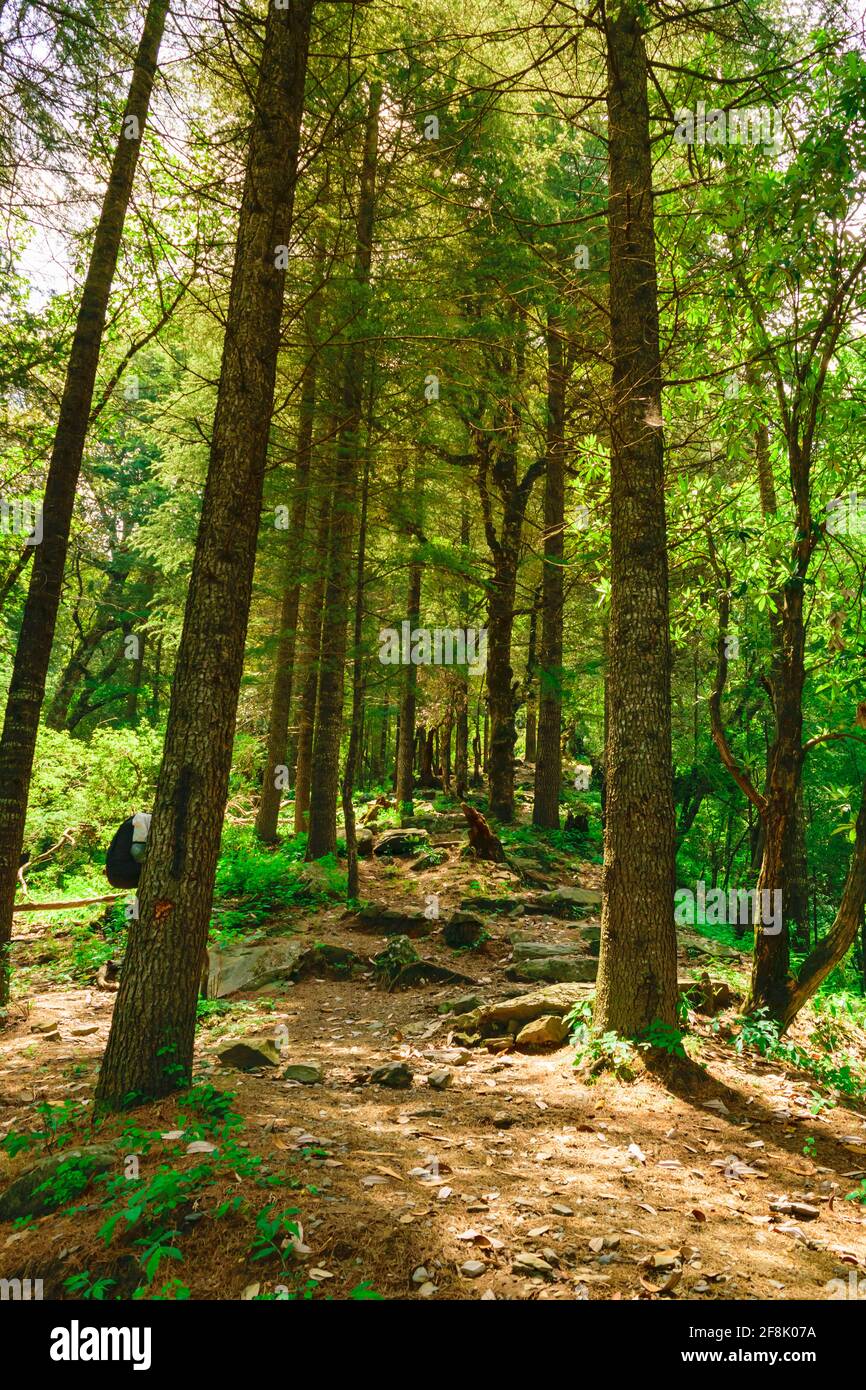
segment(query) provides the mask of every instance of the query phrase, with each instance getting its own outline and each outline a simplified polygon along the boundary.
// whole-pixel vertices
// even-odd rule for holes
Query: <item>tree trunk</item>
[[[90,661],[99,645],[116,624],[116,618],[113,614],[100,620],[80,639],[60,675],[54,694],[46,711],[44,723],[49,729],[62,730],[67,727],[73,699],[79,686],[88,674]]]
[[[150,0],[136,57],[126,108],[91,252],[68,363],[42,508],[43,540],[37,547],[9,687],[0,750],[0,1006],[8,1001],[12,914],[37,734],[60,599],[74,505],[92,402],[105,319],[150,100],[169,0]]]
[[[138,642],[137,655],[132,661],[132,670],[126,702],[125,719],[131,725],[136,725],[138,721],[138,703],[143,677],[144,669],[146,634],[141,632],[136,634]]]
[[[379,113],[382,94],[382,84],[374,81],[370,86],[358,206],[354,274],[357,308],[345,361],[342,420],[337,441],[332,521],[324,604],[317,712],[313,749],[307,857],[310,861],[336,851],[336,811],[339,785],[339,758],[343,716],[344,676],[347,638],[346,623],[351,583],[351,567],[358,464],[358,438],[362,404],[368,323],[366,311],[372,254]]]
[[[530,614],[526,674],[526,722],[524,762],[535,765],[537,754],[537,623],[541,589],[540,584],[535,592]]]
[[[312,5],[312,0],[295,0],[289,9],[268,8],[241,207],[208,472],[146,857],[138,892],[139,917],[132,921],[118,996],[97,1089],[100,1104],[119,1107],[129,1098],[159,1097],[189,1083],[192,1068],[197,997],[206,943],[227,790],[254,568],[279,347],[285,276],[278,249],[290,244]]]
[[[675,884],[674,813],[672,785],[669,610],[656,265],[646,49],[635,3],[626,1],[607,17],[610,301],[613,371],[611,442],[611,594],[608,657],[609,732],[606,753],[606,814],[602,930],[594,1028],[627,1036],[638,1035],[656,1020],[675,1028],[677,1000],[676,949],[673,909]]]
[[[833,925],[803,962],[796,981],[791,980],[778,1015],[783,1026],[787,1028],[796,1015],[833,969],[844,957],[856,938],[866,902],[866,781],[864,781],[856,825],[855,840],[845,884],[837,913]]]
[[[297,708],[297,756],[294,785],[294,833],[306,833],[310,798],[312,752],[318,691],[322,623],[325,587],[325,571],[323,566],[307,589],[301,616],[301,641],[299,665],[300,690]],[[332,509],[329,467],[321,471],[323,482],[329,484],[320,497],[315,534],[316,556],[328,557]]]
[[[398,813],[412,815],[414,783],[414,738],[418,673],[417,665],[410,661],[405,666],[402,673],[402,688],[400,700],[400,731],[397,753],[396,798]],[[420,609],[423,575],[423,566],[414,559],[410,565],[406,606],[406,615],[411,631],[418,627],[420,620]],[[423,526],[423,476],[420,460],[416,455],[413,479],[412,515],[408,529],[411,537],[416,539]]]
[[[457,670],[457,681],[455,747],[455,792],[459,799],[464,798],[468,789],[469,729],[469,695],[468,670],[464,667]],[[468,557],[470,542],[470,523],[468,502],[464,493],[461,498],[461,517],[460,544],[464,556]],[[461,622],[465,632],[468,623],[469,609],[469,597],[465,584],[460,593],[460,606]]]
[[[310,307],[307,336],[310,352],[303,375],[299,412],[294,489],[290,527],[287,535],[279,634],[270,709],[267,754],[260,804],[255,825],[256,835],[265,843],[275,843],[285,773],[281,776],[277,769],[288,769],[288,732],[292,699],[296,638],[302,571],[304,567],[305,540],[311,471],[312,446],[317,384],[317,335],[321,313],[321,297],[316,295]],[[324,263],[325,247],[320,239],[316,257],[316,277],[320,275]]]
[[[802,778],[796,790],[793,814],[787,826],[787,840],[784,852],[785,869],[784,910],[790,928],[795,949],[799,951],[807,950],[810,944],[808,870],[806,840],[806,826]]]
[[[565,494],[564,422],[566,377],[564,348],[560,325],[552,314],[548,317],[547,338],[548,373],[547,394],[547,447],[544,506],[544,548],[541,657],[539,675],[539,704],[538,749],[535,777],[533,823],[536,827],[558,829],[562,773],[560,733],[562,704],[564,515]]]
[[[449,798],[452,794],[452,733],[454,722],[453,706],[450,701],[450,693],[448,697],[449,702],[447,706],[441,733],[441,775],[443,792]]]
[[[485,535],[491,557],[493,574],[488,597],[486,687],[489,724],[485,719],[485,769],[488,775],[488,801],[490,814],[506,824],[514,819],[514,762],[518,692],[511,663],[511,654],[516,588],[524,515],[534,481],[542,466],[533,462],[518,483],[517,462],[519,411],[511,402],[496,431],[475,430],[478,463],[477,484],[483,513]],[[495,529],[489,486],[492,478],[504,508],[499,532]]]
[[[435,769],[434,746],[436,734],[436,726],[429,729],[422,729],[419,744],[420,759],[419,780],[421,786],[428,789],[434,786],[436,782]]]
[[[149,703],[149,716],[153,724],[158,724],[160,716],[160,685],[162,670],[163,637],[160,635],[157,640],[151,679],[151,695]]]
[[[29,562],[33,559],[35,547],[31,545],[24,545],[15,563],[0,587],[0,611],[2,611],[18,580]]]
[[[487,703],[489,722],[485,718],[485,763],[488,773],[488,812],[506,825],[514,819],[514,747],[517,741],[517,694],[512,666],[512,635],[514,624],[514,597],[517,585],[517,569],[523,513],[510,515],[507,511],[502,533],[493,556],[493,578],[488,603],[487,632],[488,649],[487,664]]]
[[[363,698],[364,682],[363,635],[365,564],[369,483],[369,453],[373,395],[371,385],[367,448],[364,464],[358,542],[355,596],[352,669],[352,704],[349,740],[341,788],[347,857],[347,899],[354,900],[358,899],[359,881],[358,858],[353,796],[363,725]]]

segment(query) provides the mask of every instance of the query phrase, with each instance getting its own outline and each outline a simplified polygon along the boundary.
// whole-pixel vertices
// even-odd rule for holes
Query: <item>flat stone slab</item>
[[[477,896],[465,897],[460,900],[460,909],[472,912],[476,910],[484,912],[503,912],[516,915],[523,913],[525,904],[522,898],[511,895],[494,897],[488,896]]]
[[[205,993],[208,999],[223,998],[243,990],[251,990],[277,980],[290,978],[308,947],[308,943],[298,939],[277,938],[271,941],[249,945],[232,945],[224,949],[208,947]]]
[[[221,1064],[245,1071],[267,1066],[278,1066],[284,1059],[275,1038],[267,1035],[251,1035],[245,1038],[228,1041],[217,1048],[217,1055]]]
[[[517,962],[506,970],[506,977],[512,980],[532,982],[591,982],[596,979],[598,968],[598,961],[596,957],[567,954],[526,960]]]
[[[602,891],[597,889],[589,889],[564,885],[547,892],[541,893],[526,901],[525,908],[527,912],[545,912],[552,916],[569,916],[575,908],[590,908],[599,907],[602,902]]]
[[[307,1085],[321,1084],[323,1078],[322,1069],[317,1064],[299,1063],[290,1063],[282,1073],[282,1079],[295,1081]]]
[[[567,1039],[569,1030],[562,1016],[550,1014],[532,1020],[522,1027],[515,1040],[516,1046],[534,1049],[560,1046]]]
[[[515,962],[556,957],[566,957],[579,956],[584,954],[581,941],[567,942],[522,941],[518,940],[513,943],[513,957]]]
[[[358,930],[376,932],[387,935],[402,934],[412,937],[430,934],[437,926],[437,921],[426,917],[422,909],[392,909],[380,904],[367,904],[347,924]]]
[[[376,857],[403,856],[411,856],[417,853],[420,848],[426,845],[429,839],[429,834],[426,829],[408,826],[404,828],[386,831],[379,837],[373,852]]]
[[[710,956],[737,959],[743,956],[745,952],[739,951],[725,943],[714,941],[678,927],[677,932],[677,944],[688,952],[693,951]]]

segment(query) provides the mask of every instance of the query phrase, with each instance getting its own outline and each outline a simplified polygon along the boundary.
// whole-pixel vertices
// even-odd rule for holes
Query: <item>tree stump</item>
[[[461,803],[461,808],[468,824],[469,842],[478,859],[502,863],[506,862],[506,855],[500,840],[494,835],[485,818],[478,810],[465,803]]]

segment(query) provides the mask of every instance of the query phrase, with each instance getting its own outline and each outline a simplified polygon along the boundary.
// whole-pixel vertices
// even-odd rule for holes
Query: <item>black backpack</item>
[[[132,889],[138,885],[142,866],[132,856],[131,851],[133,832],[133,817],[129,816],[118,828],[109,846],[106,856],[106,874],[109,882],[113,887],[121,889]]]

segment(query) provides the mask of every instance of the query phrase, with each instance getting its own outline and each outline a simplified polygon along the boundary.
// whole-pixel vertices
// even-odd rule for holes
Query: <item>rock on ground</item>
[[[370,1080],[375,1084],[393,1089],[407,1089],[412,1085],[413,1073],[411,1069],[405,1062],[386,1064],[375,1068],[371,1074]]]
[[[376,857],[403,856],[413,856],[429,841],[429,834],[426,829],[409,827],[387,831],[381,836],[376,844],[373,852]]]
[[[475,946],[485,932],[485,924],[482,918],[470,912],[461,910],[453,913],[446,921],[443,928],[443,934],[446,944],[453,949],[469,946]]]
[[[249,1037],[228,1042],[217,1048],[217,1055],[221,1064],[243,1071],[264,1066],[277,1066],[283,1059],[275,1038],[265,1035],[250,1035]]]
[[[0,1196],[0,1221],[9,1221],[30,1215],[38,1216],[50,1213],[58,1203],[52,1191],[37,1192],[38,1188],[62,1174],[74,1170],[87,1173],[87,1180],[120,1164],[118,1152],[112,1147],[101,1145],[68,1149],[40,1160],[20,1173]],[[64,1185],[64,1202],[69,1200],[68,1186]]]
[[[600,907],[602,900],[601,890],[569,886],[565,885],[540,894],[526,902],[526,910],[544,912],[554,916],[569,916],[574,908]]]
[[[383,934],[401,934],[410,936],[428,935],[435,929],[435,921],[426,917],[423,910],[407,908],[389,908],[381,904],[370,903],[361,908],[349,924],[359,930],[373,931]]]
[[[574,954],[559,955],[519,961],[506,970],[506,977],[512,980],[534,982],[591,982],[596,979],[598,968],[598,959],[593,956],[581,956]]]
[[[208,947],[205,992],[208,1000],[226,997],[241,990],[251,990],[273,981],[291,976],[305,951],[305,943],[296,939],[277,938],[271,941],[253,945],[232,945],[223,949]]]
[[[467,1033],[474,1032],[483,1037],[494,1037],[507,1031],[510,1024],[523,1024],[547,1015],[563,1016],[569,1013],[577,1003],[586,998],[590,992],[589,986],[578,982],[552,984],[521,995],[479,1008],[461,1020]]]
[[[518,1034],[515,1041],[518,1047],[536,1048],[558,1046],[567,1039],[569,1032],[568,1026],[560,1015],[544,1015],[525,1024]]]

